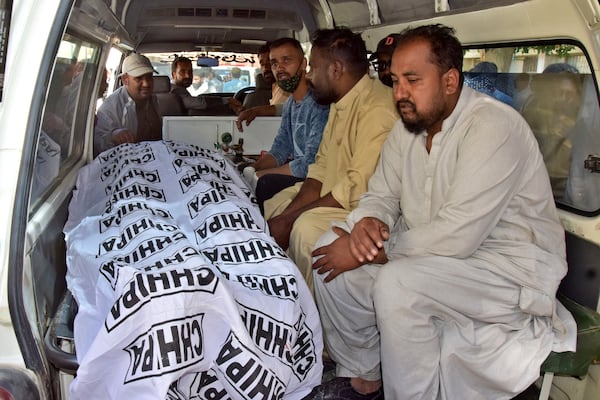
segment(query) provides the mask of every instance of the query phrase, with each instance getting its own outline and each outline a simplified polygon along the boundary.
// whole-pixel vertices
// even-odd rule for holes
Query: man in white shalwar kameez
[[[540,365],[552,350],[574,350],[573,318],[555,299],[557,288],[566,271],[564,233],[558,218],[546,169],[534,137],[526,122],[511,107],[462,85],[462,49],[451,27],[432,25],[406,30],[398,38],[391,65],[395,100],[401,117],[388,136],[376,171],[369,182],[369,189],[345,222],[338,224],[321,238],[313,254],[315,291],[330,357],[336,362],[338,378],[313,390],[312,399],[380,399],[433,399],[508,399],[527,388],[539,375]]]

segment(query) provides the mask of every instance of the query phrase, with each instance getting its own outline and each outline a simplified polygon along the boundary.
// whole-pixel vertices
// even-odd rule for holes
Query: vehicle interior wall
[[[43,105],[39,114],[30,113],[28,122],[39,124],[32,147],[23,149],[26,160],[32,160],[31,189],[28,198],[28,204],[17,215],[28,220],[23,242],[24,252],[14,251],[23,257],[18,264],[11,265],[13,275],[22,274],[22,287],[11,287],[15,294],[22,299],[23,309],[19,309],[19,318],[13,318],[27,366],[32,369],[43,382],[45,398],[60,398],[59,371],[47,360],[43,350],[44,335],[65,291],[66,253],[63,229],[68,213],[68,207],[79,168],[87,162],[89,146],[86,140],[87,134],[93,129],[95,104],[100,81],[104,71],[100,66],[104,64],[111,44],[106,32],[98,31],[98,22],[76,8],[72,12],[58,15],[71,16],[64,34],[60,31],[56,43],[48,46],[53,53],[48,59],[48,68],[40,71],[37,77],[38,82],[49,82],[35,95],[43,98],[39,101]],[[11,304],[13,315],[18,308]]]

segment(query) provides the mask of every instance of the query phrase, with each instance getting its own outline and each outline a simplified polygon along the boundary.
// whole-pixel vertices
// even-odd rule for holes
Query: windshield
[[[145,54],[151,61],[158,74],[171,77],[171,68],[172,62],[177,56],[191,58],[193,67],[193,80],[191,85],[186,89],[194,96],[211,93],[235,93],[242,89],[255,86],[255,75],[260,72],[258,60],[256,56],[252,54],[231,53],[225,52],[195,53],[184,52],[179,54],[167,53],[149,53]],[[206,60],[213,61],[211,66],[204,64]],[[201,65],[197,65],[199,57]]]

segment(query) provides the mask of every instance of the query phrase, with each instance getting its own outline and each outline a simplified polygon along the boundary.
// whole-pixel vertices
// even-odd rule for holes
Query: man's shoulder
[[[191,95],[187,89],[181,86],[171,84],[171,92],[180,96],[184,96],[186,97],[191,96]]]
[[[283,105],[282,115],[289,115],[296,114],[300,120],[306,119],[307,120],[319,115],[323,116],[326,119],[329,112],[329,105],[322,105],[316,102],[311,92],[308,92],[303,99],[298,102],[291,96],[287,99]]]
[[[98,110],[100,112],[114,107],[120,103],[125,103],[128,96],[126,92],[125,86],[121,86],[110,94],[110,95],[105,98]]]
[[[448,126],[469,126],[469,130],[461,129],[460,132],[465,135],[467,131],[473,136],[485,135],[487,141],[491,146],[493,142],[503,142],[509,138],[528,141],[535,141],[528,124],[518,111],[509,105],[489,96],[480,93],[469,88],[463,88],[459,100],[454,112],[450,115]]]
[[[362,96],[365,101],[369,101],[375,103],[381,102],[387,105],[391,104],[393,108],[393,94],[391,88],[383,84],[377,79],[369,78],[369,84],[364,91],[364,96]]]
[[[376,120],[383,123],[391,125],[399,118],[391,89],[381,83],[378,79],[368,78],[367,84],[362,87],[356,99],[356,118],[361,119],[366,118]]]
[[[306,95],[302,100],[302,103],[303,107],[320,112],[328,112],[330,108],[330,106],[328,105],[324,105],[317,102],[312,91],[309,90],[309,91]]]
[[[457,106],[465,117],[474,118],[478,120],[508,121],[523,120],[521,114],[511,106],[495,98],[483,94],[468,87],[463,87]]]
[[[377,79],[371,78],[367,75],[364,75],[355,85],[351,90],[352,93],[350,97],[355,105],[362,109],[381,108],[385,110],[395,110],[392,91],[390,88],[384,85]]]

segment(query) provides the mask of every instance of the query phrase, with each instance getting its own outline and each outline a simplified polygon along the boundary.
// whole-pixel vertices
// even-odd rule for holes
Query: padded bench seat
[[[554,375],[581,377],[585,376],[588,372],[589,366],[593,363],[600,362],[600,314],[589,308],[579,304],[565,296],[559,295],[558,297],[561,302],[572,314],[577,324],[577,345],[576,352],[551,353],[542,365],[541,370],[542,374],[544,375],[539,399],[548,400],[552,381]]]

